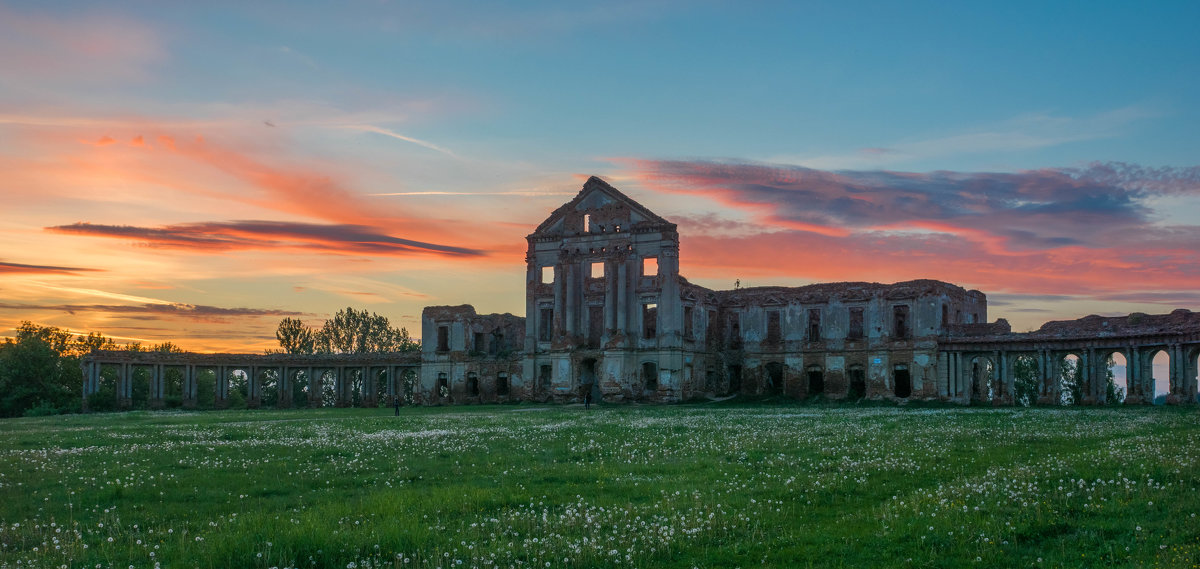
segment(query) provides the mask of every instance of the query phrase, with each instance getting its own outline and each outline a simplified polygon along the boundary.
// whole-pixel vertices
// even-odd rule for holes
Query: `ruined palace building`
[[[390,402],[397,395],[419,404],[525,401],[580,402],[589,394],[594,401],[666,403],[741,393],[805,398],[820,394],[828,397],[1014,404],[1014,369],[1019,363],[1035,369],[1039,385],[1035,403],[1056,404],[1062,401],[1062,368],[1067,357],[1077,357],[1081,404],[1105,404],[1108,359],[1118,353],[1127,361],[1126,404],[1148,404],[1154,399],[1153,357],[1163,351],[1169,356],[1167,403],[1196,403],[1200,348],[1200,314],[1181,308],[1168,314],[1086,318],[1048,323],[1032,333],[1013,333],[1004,319],[988,323],[986,294],[941,281],[919,280],[889,284],[846,282],[793,287],[758,287],[712,290],[689,282],[680,274],[678,228],[600,179],[592,176],[574,198],[557,209],[527,237],[525,318],[507,314],[477,314],[471,305],[426,307],[422,314],[420,354],[180,354],[96,352],[84,359],[85,397],[99,390],[102,369],[115,369],[118,402],[129,405],[133,369],[150,368],[150,403],[162,405],[165,370],[175,367],[183,371],[183,405],[195,406],[199,373],[212,369],[218,379],[213,389],[218,407],[229,397],[229,373],[239,369],[247,375],[249,405],[260,402],[264,376],[276,378],[279,405],[321,405],[322,393],[331,393],[335,404]],[[293,401],[292,384],[306,382],[308,402]]]

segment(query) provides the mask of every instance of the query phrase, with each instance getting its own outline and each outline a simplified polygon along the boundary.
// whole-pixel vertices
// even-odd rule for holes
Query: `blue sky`
[[[413,329],[422,305],[475,303],[481,311],[522,312],[524,235],[594,173],[681,226],[684,274],[701,284],[726,289],[735,276],[752,285],[935,277],[986,291],[994,299],[992,313],[1028,330],[1048,319],[1200,307],[1200,160],[1200,34],[1197,2],[734,3],[730,2],[476,3],[444,2],[250,3],[0,3],[0,164],[9,174],[0,186],[8,201],[0,241],[0,325],[29,320],[152,342],[170,339],[194,349],[264,349],[280,317],[295,314],[316,323],[345,305],[365,306]]]

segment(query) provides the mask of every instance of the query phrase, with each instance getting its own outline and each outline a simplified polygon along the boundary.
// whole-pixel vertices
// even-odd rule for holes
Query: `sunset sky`
[[[273,329],[287,315],[317,325],[341,307],[370,309],[419,335],[419,313],[425,305],[472,303],[480,312],[524,313],[524,236],[596,174],[680,227],[682,273],[694,282],[714,288],[850,280],[887,282],[934,277],[988,293],[991,318],[1007,318],[1016,330],[1034,329],[1046,320],[1200,307],[1200,2],[620,2],[193,2],[0,2],[0,336],[25,320],[149,343],[171,340],[192,351],[257,351],[277,347]]]

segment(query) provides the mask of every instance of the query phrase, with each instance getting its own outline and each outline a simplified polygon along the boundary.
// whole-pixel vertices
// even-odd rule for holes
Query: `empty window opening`
[[[781,315],[779,311],[768,312],[766,338],[766,342],[772,344],[778,344],[781,340]]]
[[[509,393],[509,380],[506,373],[498,373],[496,379],[496,392],[498,396],[507,396]]]
[[[729,387],[730,391],[735,393],[741,391],[742,381],[742,366],[738,365],[728,365]]]
[[[591,218],[590,214],[584,214],[583,219],[583,232],[592,232]]]
[[[652,362],[644,362],[642,365],[642,377],[646,390],[656,390],[658,386],[658,368],[656,363]]]
[[[616,224],[615,226],[614,224],[614,232],[619,233],[621,232],[621,226],[620,224]]]
[[[808,309],[808,316],[809,323],[808,330],[808,341],[812,342],[821,341],[821,313],[820,309]]]
[[[547,284],[554,282],[554,266],[544,266],[540,268],[540,282]]]
[[[763,388],[764,394],[771,395],[776,395],[782,393],[784,377],[784,365],[778,362],[771,362],[766,365],[766,375]]]
[[[911,396],[912,392],[912,386],[909,371],[906,365],[901,364],[894,367],[894,377],[895,395],[899,398],[907,398]]]
[[[717,379],[717,374],[715,368],[711,367],[707,367],[705,373],[705,380],[704,389],[710,392],[715,390]]]
[[[740,326],[740,314],[733,314],[729,316],[728,325],[728,342],[731,348],[736,349],[740,349],[742,345],[742,340]]]
[[[644,257],[642,265],[642,272],[643,276],[653,276],[658,275],[659,267],[657,257]]]
[[[847,397],[851,399],[855,399],[867,396],[866,390],[865,371],[861,366],[851,366],[847,372],[849,380],[849,389]]]
[[[818,366],[810,366],[807,371],[808,389],[808,396],[823,394],[825,389],[824,382],[824,374],[822,368]]]
[[[479,395],[479,386],[477,374],[473,372],[467,374],[466,385],[468,396],[474,397]]]
[[[604,328],[604,319],[603,315],[604,309],[604,305],[589,305],[588,310],[588,347],[595,349],[600,347]]]
[[[486,349],[486,341],[484,333],[480,332],[475,332],[473,336],[473,351],[479,353],[483,353]]]
[[[643,305],[643,328],[644,338],[648,339],[652,339],[656,337],[657,327],[657,303],[647,303]]]
[[[491,335],[492,336],[488,351],[489,355],[496,356],[502,352],[508,350],[503,332],[499,330],[494,330]]]
[[[693,307],[689,306],[683,306],[683,334],[684,338],[689,340],[693,339],[694,328],[693,321]]]
[[[949,324],[949,307],[946,305],[942,305],[941,310],[941,324],[944,330]]]
[[[855,340],[863,338],[864,334],[864,310],[860,307],[853,307],[849,309],[849,323],[847,335],[847,339]]]
[[[541,364],[539,370],[539,382],[543,388],[548,388],[551,386],[552,376],[552,367],[548,364]]]
[[[437,352],[449,352],[449,326],[439,326],[437,334]]]
[[[444,397],[449,395],[448,378],[446,372],[439,372],[437,382],[437,396]]]
[[[909,307],[906,305],[898,305],[893,308],[894,321],[893,324],[893,334],[895,338],[900,339],[909,337]]]
[[[538,340],[544,342],[549,342],[552,338],[554,311],[552,307],[544,307],[539,309],[538,334]]]
[[[602,262],[592,262],[590,264],[589,277],[597,279],[605,277],[605,264]]]

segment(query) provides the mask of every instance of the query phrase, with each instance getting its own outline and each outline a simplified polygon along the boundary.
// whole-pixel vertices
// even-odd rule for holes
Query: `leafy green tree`
[[[1038,365],[1034,358],[1026,356],[1016,357],[1013,365],[1014,383],[1014,400],[1018,405],[1029,406],[1037,402],[1039,388]]]
[[[406,328],[393,328],[386,317],[366,311],[347,307],[325,321],[321,328],[311,335],[312,345],[318,353],[370,353],[419,351],[420,343],[412,339]],[[285,318],[280,324],[276,334],[282,348],[289,353],[313,353],[302,351],[308,348],[307,328],[296,319]]]
[[[17,328],[15,338],[7,339],[0,347],[0,416],[16,416],[28,413],[44,414],[75,410],[81,406],[82,373],[79,365],[80,357],[96,349],[111,349],[117,347],[114,342],[97,333],[79,336],[61,328],[37,325],[26,321]]]
[[[291,354],[313,354],[315,349],[315,332],[298,319],[288,317],[282,320],[277,327],[276,336],[284,352]]]

